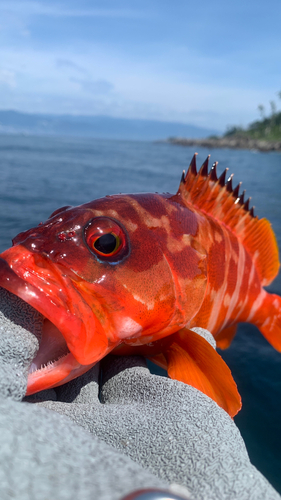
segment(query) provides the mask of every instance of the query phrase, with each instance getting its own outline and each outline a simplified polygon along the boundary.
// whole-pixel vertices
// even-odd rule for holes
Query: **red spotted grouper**
[[[220,356],[204,338],[192,331],[192,327],[202,327],[212,332],[218,346],[224,348],[228,346],[235,332],[237,321],[254,323],[274,347],[281,351],[281,297],[265,292],[263,286],[269,284],[277,275],[279,267],[277,242],[267,219],[258,219],[239,193],[239,185],[232,189],[232,177],[225,183],[226,170],[218,180],[215,163],[208,174],[208,158],[197,173],[195,155],[175,194],[141,194],[108,196],[77,207],[64,207],[54,212],[45,223],[19,234],[13,241],[13,246],[0,255],[0,285],[25,301],[45,317],[40,348],[32,364],[28,378],[27,395],[63,384],[85,372],[110,352],[121,355],[140,353],[166,368],[170,377],[194,386],[212,398],[233,417],[241,408],[241,400],[229,369]]]

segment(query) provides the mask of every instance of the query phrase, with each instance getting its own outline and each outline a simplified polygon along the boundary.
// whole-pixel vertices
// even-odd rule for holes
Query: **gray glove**
[[[98,365],[79,378],[54,390],[45,391],[27,399],[36,405],[5,400],[2,412],[3,440],[0,455],[5,477],[9,468],[10,478],[18,476],[24,485],[20,494],[14,498],[29,499],[28,492],[34,491],[34,498],[54,498],[58,499],[95,498],[119,499],[121,495],[141,487],[164,487],[174,482],[185,489],[178,492],[195,500],[264,499],[280,499],[280,497],[264,478],[250,463],[244,443],[237,428],[227,413],[209,398],[192,387],[176,381],[150,374],[143,359],[139,357],[109,357],[104,360],[102,368],[102,383],[98,383]],[[5,376],[10,365],[10,394],[5,383],[0,391],[6,398],[9,393],[15,400],[24,396],[23,383],[17,383],[14,366],[16,360],[18,377],[26,380],[26,369],[36,350],[38,333],[32,334],[24,329],[21,333],[21,351],[18,346],[17,326],[12,325],[8,349],[4,336],[4,345],[0,345],[0,354],[4,355]],[[7,311],[7,301],[10,300],[10,309],[14,311],[13,297],[4,297],[5,315],[1,315],[5,333],[10,327],[11,311]],[[1,495],[2,499],[8,499],[8,485]],[[18,446],[6,446],[6,437]],[[21,304],[21,311],[30,306]],[[16,323],[24,323],[17,316]],[[17,495],[15,480],[13,484]]]
[[[168,488],[168,483],[159,479],[125,456],[90,434],[67,418],[33,404],[21,402],[26,390],[28,368],[39,346],[41,327],[40,323],[42,319],[24,302],[0,288],[0,496],[1,500],[51,500],[82,500],[119,500],[136,489],[145,488]],[[51,396],[55,391],[48,391]]]
[[[142,357],[115,357],[111,356],[106,358],[102,364],[102,383],[98,386],[98,370],[96,366],[81,377],[55,390],[57,401],[44,401],[37,404],[41,407],[48,408],[68,416],[78,425],[129,457],[135,462],[167,482],[179,484],[186,487],[191,494],[191,498],[211,500],[230,499],[280,499],[280,497],[261,474],[251,464],[243,441],[237,428],[228,414],[209,398],[192,387],[176,381],[150,374]]]

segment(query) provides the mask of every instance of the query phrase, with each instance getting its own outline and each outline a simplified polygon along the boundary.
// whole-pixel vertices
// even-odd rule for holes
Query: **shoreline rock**
[[[274,151],[281,152],[281,141],[269,141],[244,137],[222,137],[214,138],[192,139],[177,137],[172,137],[164,141],[171,144],[185,146],[192,146],[205,147],[209,149],[216,148],[244,149],[253,150],[257,150],[263,152],[267,152]]]

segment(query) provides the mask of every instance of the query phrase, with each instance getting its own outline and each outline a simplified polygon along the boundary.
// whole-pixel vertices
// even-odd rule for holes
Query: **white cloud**
[[[7,69],[0,69],[0,85],[3,84],[8,87],[10,88],[14,88],[16,87],[15,74],[14,72]]]
[[[186,36],[178,37],[175,30],[182,28],[180,9],[175,9],[170,21],[165,18],[165,7],[159,2],[151,3],[152,15],[146,9],[147,1],[139,8],[140,2],[132,2],[129,9],[123,7],[125,2],[111,2],[114,8],[94,8],[97,2],[81,2],[91,7],[82,7],[67,0],[54,1],[16,0],[1,0],[0,60],[2,69],[0,75],[0,108],[13,108],[33,112],[89,114],[108,114],[116,116],[182,121],[222,129],[229,124],[245,125],[258,117],[257,106],[273,99],[279,102],[275,94],[280,85],[280,74],[278,64],[279,44],[267,45],[265,36],[259,36],[258,44],[227,44],[227,40],[221,39],[220,45],[196,42],[196,34],[206,23],[206,13],[199,18],[195,31],[190,30],[194,13],[194,6],[190,8],[191,14],[186,20]],[[126,20],[144,18],[147,22],[133,24]],[[90,17],[99,18],[98,22],[82,23]],[[223,15],[215,25],[218,29]]]
[[[100,80],[94,81],[89,79],[85,79],[71,78],[70,80],[75,83],[77,83],[80,87],[82,91],[88,92],[95,95],[102,95],[107,94],[113,90],[115,86],[111,83],[105,80]]]
[[[126,54],[102,45],[90,44],[87,51],[58,48],[56,52],[51,50],[33,49],[25,47],[18,48],[0,49],[0,59],[3,66],[2,75],[2,87],[0,95],[0,109],[15,109],[30,112],[83,114],[87,115],[98,114],[132,118],[143,118],[178,121],[224,130],[226,126],[231,124],[244,125],[258,118],[257,105],[275,98],[276,88],[259,88],[253,84],[247,86],[244,81],[230,81],[213,77],[212,68],[223,69],[223,60],[218,59],[208,60],[198,54],[188,52],[188,70],[183,66],[181,71],[171,65],[170,58],[174,56],[173,50],[166,60],[158,61],[153,56],[146,60],[137,58],[134,60]]]
[[[58,68],[68,69],[69,70],[73,70],[76,72],[83,73],[83,74],[87,73],[87,70],[74,62],[72,60],[63,58],[59,58],[56,60],[56,64]]]

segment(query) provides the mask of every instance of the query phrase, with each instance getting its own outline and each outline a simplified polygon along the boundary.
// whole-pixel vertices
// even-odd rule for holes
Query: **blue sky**
[[[281,0],[268,0],[264,2],[249,1],[205,0],[194,2],[183,0],[148,0],[58,1],[0,0],[0,109],[13,109],[27,112],[84,114],[179,121],[223,130],[231,124],[245,125],[259,117],[257,104],[265,104],[266,112],[270,112],[269,100],[275,100],[279,110],[281,103],[276,92],[281,90]]]

